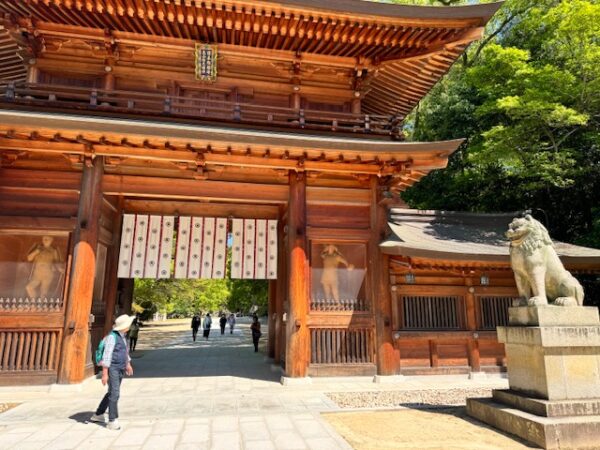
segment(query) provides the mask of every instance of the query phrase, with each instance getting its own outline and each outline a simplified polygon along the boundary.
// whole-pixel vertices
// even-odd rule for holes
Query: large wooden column
[[[277,287],[277,280],[270,280],[268,287],[268,330],[267,353],[268,358],[274,358],[275,354],[276,326],[276,317]]]
[[[287,317],[286,368],[286,376],[295,378],[306,377],[309,359],[310,344],[307,320],[309,304],[308,291],[309,270],[306,229],[306,181],[304,173],[291,173],[289,180],[290,188],[288,208],[288,253],[289,263],[288,267],[289,279],[289,309]]]
[[[283,324],[284,305],[287,294],[288,281],[287,268],[287,254],[286,247],[287,243],[285,231],[285,225],[284,208],[280,206],[278,226],[278,264],[277,287],[275,311],[276,315],[275,322],[275,336],[274,359],[274,363],[279,364],[281,363],[285,340],[285,330]]]
[[[104,166],[102,157],[98,157],[88,163],[84,164],[79,202],[78,223],[74,235],[74,247],[65,317],[65,324],[58,383],[80,383],[87,374],[93,373],[91,362],[89,323],[89,318],[91,311],[95,274],[96,254],[102,199],[102,179]]]
[[[371,179],[371,215],[370,219],[371,231],[371,237],[369,243],[369,265],[367,270],[370,275],[370,289],[375,319],[375,340],[377,371],[377,375],[395,375],[399,373],[400,366],[399,353],[393,346],[392,326],[392,309],[389,276],[389,256],[381,253],[379,247],[380,242],[384,239],[387,225],[387,208],[382,202],[382,197],[378,178],[374,176]]]
[[[480,372],[481,370],[479,346],[479,342],[477,338],[475,338],[477,329],[476,301],[474,292],[473,281],[471,278],[466,278],[465,281],[467,288],[465,299],[466,303],[466,321],[467,329],[473,332],[471,336],[468,340],[468,355],[469,363],[472,372]]]
[[[123,197],[120,197],[113,229],[113,236],[111,248],[109,254],[110,259],[107,265],[107,273],[106,277],[104,302],[105,308],[105,321],[103,329],[105,336],[111,330],[114,320],[115,305],[119,294],[118,289],[119,280],[117,275],[118,271],[118,267],[123,215],[122,216],[124,200]]]

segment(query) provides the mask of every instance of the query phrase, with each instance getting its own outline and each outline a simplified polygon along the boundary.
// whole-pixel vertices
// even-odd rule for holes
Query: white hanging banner
[[[226,269],[227,239],[227,218],[219,218],[216,220],[215,243],[213,263],[213,269],[212,278],[217,279],[221,279],[225,277]]]
[[[232,219],[232,237],[231,268],[230,275],[232,279],[241,279],[242,277],[243,244],[243,223],[243,219]]]
[[[149,226],[147,236],[146,251],[144,273],[144,278],[151,278],[155,279],[158,278],[158,263],[160,251],[160,243],[162,223],[162,217],[160,216],[151,215],[149,219]]]
[[[259,279],[266,279],[266,264],[267,258],[266,243],[267,225],[266,220],[256,220],[255,245],[256,252],[255,257],[254,278]]]
[[[201,277],[201,264],[203,244],[203,236],[204,222],[203,218],[193,217],[191,220],[191,233],[190,248],[189,263],[187,271],[187,278],[191,278],[196,279]]]
[[[118,278],[169,278],[171,274],[172,243],[174,218],[170,216],[124,214],[121,237],[118,272]]]
[[[268,279],[277,279],[278,249],[278,220],[268,220],[266,228],[267,230],[266,240],[267,244],[266,258],[267,262],[266,277]]]
[[[133,244],[133,238],[135,230],[135,214],[125,214],[123,217],[122,227],[120,248],[118,270],[118,278],[130,278],[131,263]]]
[[[179,217],[179,224],[177,236],[175,264],[175,278],[180,279],[187,278],[188,272],[190,243],[191,227],[191,217]]]
[[[162,224],[160,236],[160,245],[158,265],[158,276],[156,277],[162,279],[171,277],[171,264],[173,245],[174,224],[175,220],[173,216],[164,216],[162,219]]]
[[[133,248],[133,253],[131,267],[130,277],[135,278],[144,278],[144,270],[146,251],[146,246],[148,235],[148,229],[149,215],[136,215]]]
[[[233,239],[232,244],[232,255],[231,278],[252,279],[277,279],[277,220],[247,219],[233,219],[232,224]]]
[[[255,268],[254,264],[256,251],[255,242],[256,220],[252,219],[244,219],[244,255],[242,263],[242,279],[255,279],[255,274],[254,272]]]
[[[205,218],[204,236],[203,243],[203,250],[201,272],[202,278],[208,279],[212,278],[212,274],[213,258],[215,242],[215,226],[216,218]]]

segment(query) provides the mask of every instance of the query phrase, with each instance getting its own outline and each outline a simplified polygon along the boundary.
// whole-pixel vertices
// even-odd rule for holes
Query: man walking
[[[133,369],[130,362],[127,343],[125,336],[135,318],[134,316],[120,315],[116,320],[111,333],[105,337],[104,349],[100,363],[102,367],[102,383],[105,387],[108,383],[108,391],[100,403],[95,413],[89,420],[93,422],[106,423],[105,413],[108,407],[109,415],[109,420],[106,428],[113,430],[118,430],[121,428],[118,422],[118,402],[120,395],[120,385],[125,374],[129,376],[133,375]]]
[[[228,321],[230,332],[230,334],[233,334],[233,331],[235,324],[236,321],[235,316],[232,312],[229,316]]]
[[[212,319],[210,315],[210,313],[207,313],[204,319],[203,326],[203,335],[206,340],[208,340],[209,335],[212,323]]]
[[[219,321],[221,333],[221,335],[224,335],[227,322],[227,318],[226,318],[225,314],[221,314]]]
[[[201,322],[200,316],[196,313],[193,317],[191,323],[192,335],[194,343],[196,340],[197,333],[200,326]]]

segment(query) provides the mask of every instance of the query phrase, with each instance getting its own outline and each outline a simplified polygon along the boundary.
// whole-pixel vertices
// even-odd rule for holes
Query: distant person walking
[[[132,323],[128,333],[129,343],[129,347],[130,353],[134,352],[137,344],[138,336],[140,328],[140,325],[137,318],[135,318]]]
[[[131,360],[128,353],[128,348],[125,336],[135,318],[134,316],[122,315],[115,320],[112,332],[104,338],[104,347],[101,360],[99,364],[102,368],[102,383],[105,387],[108,383],[108,391],[100,403],[95,413],[89,420],[93,422],[106,423],[106,419],[104,415],[108,408],[109,414],[107,428],[111,430],[118,430],[121,428],[118,422],[118,402],[120,395],[120,385],[125,374],[129,376],[133,375],[133,369],[130,362]]]
[[[192,335],[194,343],[196,341],[196,337],[201,324],[201,320],[198,314],[196,312],[193,317],[191,323]]]
[[[252,335],[252,339],[254,346],[254,351],[258,353],[258,346],[259,340],[262,334],[261,331],[261,326],[257,316],[256,313],[253,317],[253,320],[250,328],[251,330]]]
[[[230,334],[233,334],[233,331],[236,321],[234,313],[230,314],[227,320],[228,324],[229,324]]]
[[[207,313],[204,319],[203,326],[203,335],[206,340],[208,340],[209,335],[212,324],[212,319],[210,315],[210,313]]]
[[[227,318],[226,318],[225,314],[222,314],[219,321],[221,331],[221,335],[224,335],[227,322]]]

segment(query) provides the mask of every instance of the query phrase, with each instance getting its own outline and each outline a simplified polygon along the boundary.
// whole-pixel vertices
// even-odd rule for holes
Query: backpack
[[[102,360],[103,355],[105,346],[106,344],[106,339],[111,333],[118,334],[113,330],[106,336],[102,339],[98,346],[98,347],[95,352],[95,357],[94,357],[96,365],[99,366]]]

